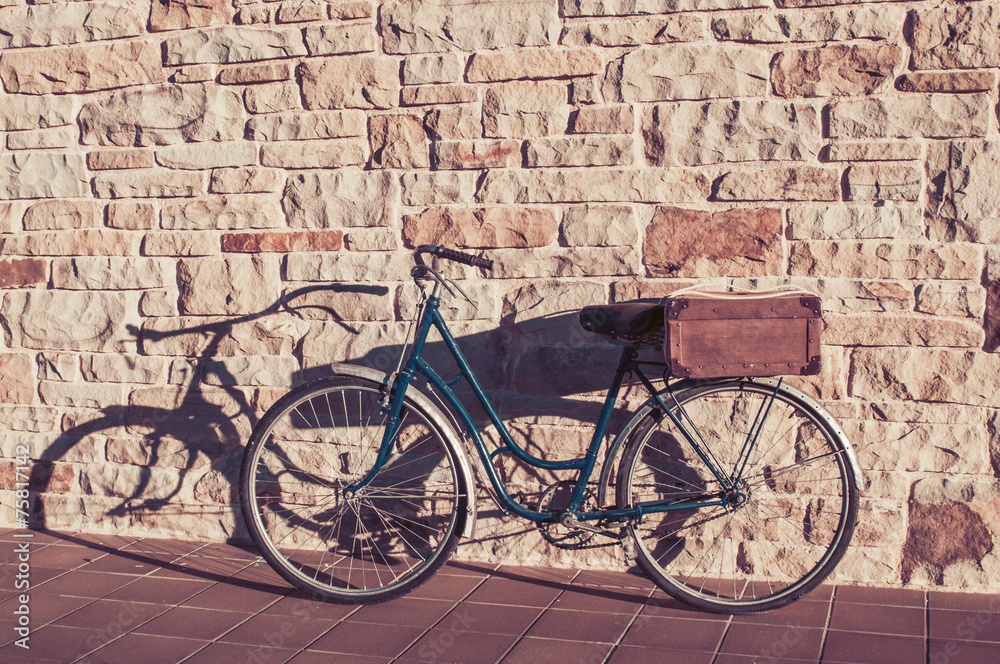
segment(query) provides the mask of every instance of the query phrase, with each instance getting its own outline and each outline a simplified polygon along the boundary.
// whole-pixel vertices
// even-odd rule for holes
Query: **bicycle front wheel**
[[[677,600],[710,612],[738,614],[765,611],[786,605],[818,586],[836,566],[849,544],[856,520],[858,492],[848,456],[849,444],[827,414],[805,396],[770,381],[732,380],[692,387],[672,397],[668,392],[660,396],[695,440],[708,461],[703,460],[670,417],[658,410],[632,433],[618,472],[617,496],[620,507],[667,501],[679,509],[647,514],[629,527],[637,545],[637,563],[654,582]]]
[[[431,577],[453,552],[465,524],[468,493],[453,449],[429,414],[407,398],[400,416],[402,423],[391,444],[390,454],[369,483],[356,486],[376,465],[388,417],[381,408],[382,385],[366,379],[346,376],[322,379],[295,389],[277,402],[255,428],[245,451],[241,473],[240,497],[246,525],[263,558],[287,581],[316,598],[339,603],[379,603],[407,593]]]

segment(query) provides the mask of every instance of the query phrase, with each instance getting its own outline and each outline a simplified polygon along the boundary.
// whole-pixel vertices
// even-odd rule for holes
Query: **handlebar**
[[[423,265],[421,258],[421,254],[425,253],[433,255],[449,260],[475,267],[483,268],[487,270],[492,270],[494,265],[493,260],[483,257],[474,256],[452,249],[434,245],[420,245],[416,251],[416,259],[419,265]]]

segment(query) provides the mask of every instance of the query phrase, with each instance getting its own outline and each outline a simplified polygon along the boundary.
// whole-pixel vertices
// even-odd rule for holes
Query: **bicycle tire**
[[[694,386],[676,394],[676,403],[666,390],[661,397],[690,431],[697,430],[707,448],[729,476],[735,476],[741,449],[756,416],[764,416],[757,444],[747,461],[740,488],[746,500],[742,505],[719,505],[648,514],[627,526],[636,543],[637,564],[660,588],[681,602],[708,612],[738,614],[761,612],[785,606],[817,587],[833,570],[849,546],[857,518],[858,490],[850,462],[850,444],[826,412],[804,395],[771,382],[735,379]],[[619,507],[632,507],[639,503],[721,493],[722,486],[665,413],[658,408],[630,435],[618,471],[616,491]]]
[[[387,417],[381,409],[382,384],[355,376],[337,376],[317,380],[292,390],[272,406],[253,430],[241,466],[240,498],[247,530],[267,563],[288,582],[312,596],[333,603],[374,604],[404,595],[428,580],[453,553],[465,525],[469,487],[465,486],[454,449],[427,413],[407,396],[400,417],[402,421],[389,458],[369,484],[352,495],[344,490],[366,475],[377,459]]]

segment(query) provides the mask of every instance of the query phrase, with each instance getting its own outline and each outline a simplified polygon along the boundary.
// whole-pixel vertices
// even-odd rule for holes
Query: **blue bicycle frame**
[[[532,455],[516,443],[478,381],[441,315],[438,283],[426,301],[418,322],[412,349],[388,390],[382,407],[389,417],[377,461],[369,474],[350,489],[355,491],[372,481],[389,457],[393,442],[401,424],[401,415],[407,390],[418,373],[442,394],[471,437],[496,494],[507,509],[524,518],[536,522],[550,521],[570,512],[578,521],[599,520],[640,520],[644,514],[703,507],[737,505],[746,497],[737,489],[744,468],[757,441],[757,437],[772,403],[774,395],[763,403],[744,445],[740,461],[732,474],[726,474],[695,427],[693,433],[681,421],[686,417],[682,406],[670,392],[675,407],[668,407],[650,381],[640,370],[636,345],[626,346],[623,350],[588,449],[582,458],[556,461],[542,459]],[[670,418],[722,487],[722,491],[697,497],[641,503],[631,508],[579,512],[624,379],[629,373],[637,376],[664,414]],[[549,470],[579,470],[568,508],[556,511],[537,511],[524,507],[508,493],[492,460],[502,452],[511,452],[520,460],[534,467]],[[490,454],[472,418],[451,388],[463,378],[467,380],[474,394],[500,435],[504,445]],[[421,356],[432,327],[438,331],[459,368],[460,376],[451,382],[444,381]]]

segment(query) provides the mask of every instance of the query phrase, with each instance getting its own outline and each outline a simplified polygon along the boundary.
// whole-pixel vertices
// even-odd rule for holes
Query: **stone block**
[[[902,238],[920,238],[924,236],[924,226],[920,209],[915,207],[904,207],[888,204],[887,205],[856,207],[830,206],[817,206],[795,207],[788,211],[788,237],[794,240],[814,239],[818,240],[841,239]]]
[[[81,377],[80,364],[80,356],[76,354],[49,352],[43,352],[36,355],[38,380],[71,382],[77,380]]]
[[[992,105],[988,95],[973,94],[960,96],[948,95],[905,96],[888,99],[872,99],[837,102],[831,105],[829,113],[829,138],[872,139],[924,136],[930,138],[965,137],[985,136],[989,130]]]
[[[873,241],[858,242],[842,241],[795,242],[790,246],[789,273],[794,276],[829,277],[862,277],[870,279],[907,279],[978,280],[982,272],[984,261],[982,248],[971,245],[955,244],[910,244]]]
[[[300,174],[290,177],[284,191],[282,202],[289,225],[294,228],[332,228],[370,226],[390,226],[399,219],[400,178],[386,172],[340,171],[342,172]]]
[[[862,346],[886,348],[894,346],[917,347],[980,348],[983,342],[983,331],[981,325],[968,320],[897,314],[877,316],[866,314],[851,316],[827,316],[824,321],[827,327],[823,337],[823,344],[855,347]]]
[[[452,203],[467,203],[472,201],[475,195],[478,173],[448,172],[410,172],[403,175],[401,179],[402,199],[403,205],[412,206],[417,206]]]
[[[55,46],[139,36],[143,33],[144,21],[135,10],[126,6],[94,2],[90,3],[22,5],[2,11],[5,32],[0,37],[0,50],[38,46]],[[0,6],[19,3],[0,2]]]
[[[0,199],[71,198],[84,196],[89,194],[83,155],[76,153],[42,152],[20,152],[0,155]]]
[[[41,150],[67,148],[78,144],[78,130],[72,126],[67,126],[54,129],[12,133],[7,138],[7,149],[12,150]]]
[[[7,131],[33,130],[64,126],[74,123],[75,108],[75,101],[72,97],[60,96],[15,96],[3,98],[3,102],[0,106],[0,129]]]
[[[209,186],[209,192],[217,194],[234,194],[267,193],[276,192],[282,189],[284,184],[284,174],[281,170],[256,167],[243,167],[213,169]]]
[[[958,93],[987,92],[995,88],[997,84],[997,72],[987,71],[952,72],[912,72],[904,75],[897,79],[896,86],[900,91],[907,92],[934,93]]]
[[[175,276],[173,263],[157,259],[130,257],[69,257],[54,259],[52,265],[52,284],[54,288],[70,290],[124,290],[162,288],[173,284]]]
[[[995,212],[1000,201],[1000,174],[997,167],[1000,162],[1000,142],[972,140],[935,143],[929,147],[926,164],[928,187],[926,217],[930,239],[941,241],[975,242],[994,245],[1000,242],[1000,223]]]
[[[866,7],[805,12],[754,13],[748,12],[736,15],[712,19],[711,26],[713,35],[719,40],[755,43],[814,42],[832,42],[865,39],[887,40],[893,38],[905,19],[905,9],[882,5],[875,8]],[[840,4],[835,1],[821,4]]]
[[[400,240],[394,229],[374,228],[370,229],[356,229],[345,235],[344,244],[349,251],[356,252],[391,252],[401,249]]]
[[[989,407],[995,405],[996,377],[1000,368],[1000,356],[972,350],[955,350],[912,348],[862,348],[852,352],[852,393],[862,398],[953,403]],[[974,472],[981,472],[986,464],[979,463]]]
[[[377,38],[374,27],[366,23],[346,23],[305,27],[305,43],[310,56],[320,56],[375,52]]]
[[[158,0],[153,2],[149,20],[150,30],[153,32],[228,24],[232,16],[232,4],[223,0]]]
[[[632,134],[635,124],[633,108],[629,105],[618,105],[614,106],[591,106],[580,108],[571,115],[570,122],[570,128],[573,133],[584,134],[596,133],[601,134]]]
[[[18,431],[39,433],[56,431],[59,423],[59,411],[54,408],[20,405],[0,406],[0,426],[9,431]]]
[[[41,230],[74,229],[101,226],[103,222],[103,205],[98,201],[60,199],[33,203],[25,212],[23,218],[24,229],[28,231]]]
[[[599,169],[566,169],[498,170],[488,171],[480,183],[476,195],[476,202],[507,204],[539,203],[660,202],[666,200],[691,203],[706,201],[710,192],[710,183],[701,173],[676,169],[655,169],[635,170]]]
[[[492,321],[499,317],[498,294],[498,286],[490,281],[476,281],[464,280],[457,283],[475,304],[474,306],[461,296],[443,298],[441,312],[444,318],[450,323],[454,321],[464,321],[482,319]],[[398,288],[397,303],[398,318],[411,318],[422,298],[419,287],[411,282]]]
[[[277,257],[230,255],[226,257],[183,259],[178,262],[177,280],[180,291],[179,308],[182,315],[235,315],[256,313],[265,310],[277,300],[280,294],[281,284],[280,272]]]
[[[766,170],[748,171],[732,171],[722,176],[717,183],[715,197],[722,201],[839,201],[841,196],[839,171],[835,169],[809,166],[773,167]]]
[[[426,131],[431,138],[438,141],[459,140],[472,140],[482,138],[483,134],[482,116],[481,112],[477,107],[465,105],[459,105],[431,109],[426,115],[424,121]]]
[[[251,118],[247,124],[247,128],[255,140],[263,141],[310,140],[363,136],[367,135],[367,119],[364,111],[320,111],[316,112],[283,113]]]
[[[112,171],[97,173],[93,179],[93,190],[97,197],[114,199],[123,198],[190,198],[205,192],[205,175],[200,172],[151,169],[140,171]]]
[[[219,253],[219,234],[201,231],[187,232],[176,232],[148,234],[143,241],[142,251],[145,256],[213,256]]]
[[[283,224],[284,215],[279,204],[272,199],[263,196],[239,195],[213,197],[184,202],[170,201],[163,205],[160,222],[162,228],[166,230],[229,230],[276,228]]]
[[[387,109],[399,105],[399,67],[395,60],[383,57],[362,55],[351,57],[337,57],[306,61],[297,68],[301,79],[303,103],[308,110],[351,108],[368,109]]]
[[[38,95],[87,92],[134,86],[162,83],[166,78],[160,59],[158,44],[151,41],[114,41],[106,43],[39,51],[9,51],[0,56],[0,77],[7,92]]]
[[[283,253],[321,251],[339,251],[343,246],[343,231],[318,231],[243,233],[230,233],[222,236],[222,252],[247,253],[278,252]]]
[[[354,1],[349,0],[342,2],[332,3],[328,5],[330,18],[336,20],[348,20],[366,18],[372,18],[376,13],[376,9],[373,2],[369,0],[360,0]]]
[[[923,148],[921,144],[912,141],[886,142],[867,141],[859,143],[834,143],[827,146],[826,151],[827,161],[835,162],[874,161],[902,161],[922,159]]]
[[[767,51],[750,47],[740,47],[678,44],[649,48],[640,48],[625,54],[609,65],[603,87],[604,98],[613,102],[648,102],[682,100],[696,100],[723,97],[752,97],[765,95],[769,76],[769,57]]]
[[[323,288],[316,290],[309,290],[294,299],[294,309],[306,320],[328,321],[332,319],[340,321],[395,321],[395,314],[392,297],[388,297],[382,293],[367,292],[359,288],[349,287],[345,289]],[[342,361],[343,355],[338,355],[336,361]],[[366,277],[364,281],[371,281],[371,277]]]
[[[179,36],[166,39],[163,46],[165,63],[169,66],[203,63],[227,64],[303,56],[308,54],[300,30],[293,28],[246,29],[233,26],[226,26],[186,32]]]
[[[202,64],[198,65],[191,65],[180,67],[174,70],[168,79],[170,82],[180,84],[214,81],[219,75],[220,71],[220,67],[215,64]]]
[[[328,253],[297,253],[287,256],[285,263],[286,275],[289,281],[323,282],[327,281],[353,283],[365,281],[382,282],[405,281],[414,266],[409,254],[386,254],[362,255],[347,253],[332,254]]]
[[[472,140],[470,141],[440,141],[432,144],[432,161],[436,170],[480,170],[494,168],[516,168],[522,165],[521,142],[514,140]]]
[[[569,91],[570,104],[576,106],[602,103],[603,99],[600,90],[600,86],[599,77],[596,76],[587,78],[570,80]]]
[[[36,386],[34,378],[34,364],[30,355],[23,353],[0,353],[0,375],[4,375],[4,380],[0,382],[0,400],[5,404],[30,404],[34,402]]]
[[[156,166],[155,154],[152,150],[134,149],[127,149],[123,150],[102,150],[92,151],[87,154],[87,165],[90,170],[125,170],[149,168]]]
[[[265,62],[249,64],[237,65],[224,68],[217,77],[220,84],[227,85],[243,85],[285,81],[292,80],[294,76],[293,68],[289,62]]]
[[[31,258],[13,258],[0,260],[0,288],[14,288],[39,284],[44,284],[48,282],[48,264],[46,260]]]
[[[530,168],[539,167],[604,166],[627,166],[633,164],[635,150],[632,137],[587,136],[583,137],[532,139],[526,142],[525,157],[525,165]]]
[[[423,117],[415,115],[382,115],[371,118],[369,132],[372,154],[372,165],[377,168],[410,169],[430,167],[430,160],[426,134],[423,125]]]
[[[982,317],[986,308],[987,290],[980,287],[961,283],[943,282],[931,282],[920,284],[915,291],[915,311],[933,316],[978,319]]]
[[[321,141],[299,141],[262,144],[260,158],[261,164],[268,167],[291,169],[323,168],[330,169],[361,165],[368,161],[368,144],[362,139],[329,139]]]
[[[498,279],[531,279],[567,277],[623,276],[640,274],[642,270],[637,253],[633,247],[595,248],[586,247],[546,247],[534,249],[509,249],[489,252],[488,256],[496,261],[491,277]]]
[[[403,239],[408,247],[416,247],[423,244],[432,244],[459,248],[540,247],[554,243],[557,237],[557,223],[553,210],[532,208],[488,208],[484,209],[452,208],[433,208],[423,213],[403,216]]]
[[[761,100],[732,101],[686,102],[651,106],[645,113],[643,124],[646,156],[652,164],[662,166],[682,165],[691,166],[715,163],[765,160],[796,161],[813,160],[821,148],[820,114],[816,107],[803,103],[787,103]]]
[[[294,375],[299,369],[298,361],[292,357],[264,356],[242,356],[208,361],[206,384],[228,386],[279,386],[284,387],[292,385]]]
[[[575,205],[567,208],[563,215],[560,227],[560,237],[567,246],[593,246],[600,247],[623,246],[637,246],[639,241],[639,229],[634,210],[631,206],[611,205]]]
[[[923,188],[922,169],[902,164],[856,164],[849,167],[846,172],[848,200],[887,200],[918,201]]]
[[[662,17],[580,23],[574,22],[563,27],[560,43],[566,46],[577,47],[614,47],[698,41],[704,37],[705,27],[705,19],[701,16],[685,14],[675,14]]]
[[[491,51],[475,53],[471,56],[465,75],[468,82],[494,82],[524,79],[547,79],[581,77],[602,73],[604,68],[602,61],[595,52],[583,49],[552,48],[554,49],[523,49],[507,51]]]
[[[87,350],[99,352],[127,352],[135,349],[135,341],[126,328],[136,322],[136,299],[119,292],[27,291],[13,291],[7,293],[0,308],[0,315],[13,345],[40,350]]]
[[[419,85],[439,83],[452,83],[461,81],[464,75],[465,61],[456,54],[450,53],[418,55],[408,57],[403,60],[402,75],[402,81],[404,85]]]
[[[114,407],[120,407],[126,400],[127,390],[124,385],[116,384],[88,384],[40,381],[39,386],[39,394],[42,405],[75,408],[104,409]]]
[[[758,210],[738,209],[714,213],[661,206],[656,211],[647,229],[643,249],[643,262],[653,276],[687,277],[757,276],[780,273],[782,266],[781,238],[782,224],[781,210],[766,207]]]
[[[244,102],[248,111],[254,114],[275,113],[285,111],[290,111],[302,108],[299,86],[295,81],[283,81],[281,82],[249,86],[244,91]]]
[[[0,233],[5,234],[23,231],[23,216],[29,205],[28,201],[0,202]]]
[[[884,88],[891,79],[895,68],[901,63],[903,51],[900,47],[889,44],[874,46],[850,46],[842,44],[834,44],[829,46],[782,52],[772,63],[772,86],[776,96],[788,98],[797,97],[865,96]]]
[[[210,317],[154,318],[143,321],[142,346],[143,354],[188,357],[201,357],[210,349],[215,357],[223,357],[247,355],[291,355],[308,329],[308,323],[297,317],[289,315],[273,315],[251,321],[234,323],[231,319]]]
[[[316,21],[327,18],[327,3],[314,0],[300,0],[296,2],[285,3],[279,6],[275,16],[276,23],[290,23]]]
[[[196,144],[168,147],[156,151],[156,163],[166,168],[186,170],[204,170],[216,168],[248,166],[257,164],[257,147],[253,143],[245,142],[232,142],[219,144]]]
[[[567,87],[564,83],[552,82],[519,81],[494,85],[487,89],[483,104],[484,136],[498,138],[521,138],[565,133],[568,125],[569,112]]]
[[[737,9],[761,7],[771,7],[767,0],[561,0],[562,9],[566,16],[620,16],[715,10],[726,9]]]
[[[178,294],[176,290],[165,289],[167,290],[153,290],[143,292],[140,302],[140,314],[144,317],[148,318],[163,317],[169,317],[173,318],[179,316],[177,305]]]
[[[197,83],[188,85],[165,85],[148,89],[133,89],[116,92],[84,104],[79,116],[83,145],[114,145],[122,147],[162,145],[186,142],[239,140],[243,138],[246,117],[240,97],[231,89],[214,85]]]
[[[986,337],[986,341],[984,347],[988,352],[995,353],[1000,352],[1000,279],[994,279],[988,282],[986,289],[987,290],[984,320],[984,326]]]
[[[94,229],[73,229],[62,231],[44,231],[4,238],[0,238],[0,254],[11,255],[46,256],[121,256],[136,255],[140,237],[123,231],[92,228]]]
[[[995,36],[1000,28],[1000,14],[995,6],[988,4],[968,4],[959,6],[934,7],[914,11],[910,39],[913,50],[912,58],[915,69],[959,69],[1000,66],[1000,47]]]
[[[115,202],[109,203],[106,209],[106,222],[108,227],[123,230],[151,230],[155,224],[156,211],[153,204],[130,201],[126,202]]]
[[[473,51],[514,47],[546,46],[557,42],[559,34],[559,21],[556,4],[539,0],[528,0],[518,5],[517,11],[511,11],[509,6],[494,0],[476,0],[470,3],[463,0],[443,0],[433,3],[427,3],[420,0],[393,0],[382,7],[380,28],[386,52],[402,54],[456,51]]]
[[[479,87],[471,84],[455,83],[456,84],[409,86],[402,88],[400,95],[400,101],[403,106],[423,106],[473,103],[479,101]]]

